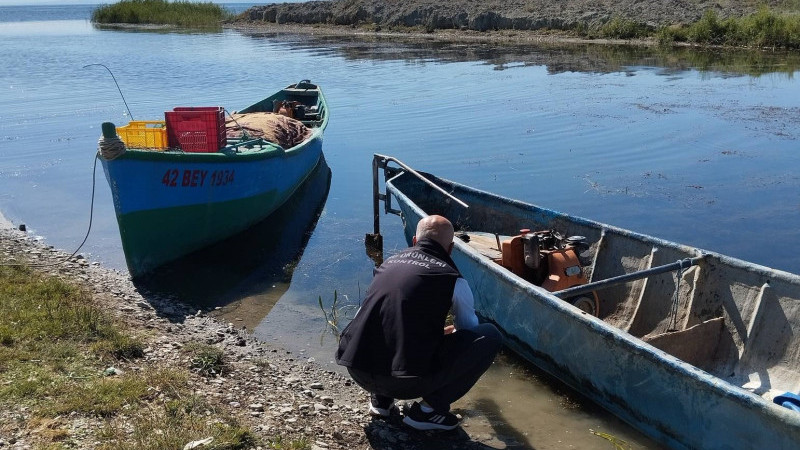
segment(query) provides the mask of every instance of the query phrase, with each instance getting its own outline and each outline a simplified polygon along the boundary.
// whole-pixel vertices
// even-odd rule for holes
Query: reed
[[[688,26],[672,27],[665,27],[657,32],[656,36],[660,44],[670,44],[676,42],[682,42],[705,45],[716,45],[742,47],[767,48],[800,49],[800,14],[787,12],[781,13],[773,11],[766,7],[761,7],[758,12],[752,15],[740,18],[720,19],[717,14],[712,11],[707,12],[702,19]]]
[[[340,306],[338,293],[335,289],[333,297],[333,301],[327,310],[321,296],[318,297],[318,305],[323,314],[326,324],[321,337],[322,338],[329,332],[335,336],[338,339],[342,330],[340,323],[341,319],[343,318],[349,322],[352,318],[348,313],[357,310],[358,305],[348,304]],[[345,294],[345,300],[350,301]],[[360,285],[359,287],[359,298],[360,296]]]
[[[100,6],[93,11],[91,22],[98,24],[166,25],[190,28],[219,28],[223,22],[232,18],[233,14],[222,7],[210,2],[198,3],[187,1],[181,1],[169,2],[165,0],[123,0],[117,3]]]

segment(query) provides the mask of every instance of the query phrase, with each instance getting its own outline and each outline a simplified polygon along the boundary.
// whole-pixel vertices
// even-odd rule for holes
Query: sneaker
[[[414,402],[405,415],[403,422],[407,425],[418,430],[452,430],[459,426],[460,418],[449,412],[439,412],[435,411],[427,412],[423,412],[419,403]]]
[[[374,416],[385,417],[389,417],[391,408],[394,406],[394,399],[377,394],[371,393],[370,398],[369,413]]]

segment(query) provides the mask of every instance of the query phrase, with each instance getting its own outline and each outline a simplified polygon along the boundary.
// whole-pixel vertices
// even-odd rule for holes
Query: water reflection
[[[477,61],[494,66],[495,71],[528,66],[545,66],[549,74],[570,72],[599,73],[621,72],[634,74],[637,67],[661,67],[666,75],[693,69],[707,73],[711,77],[747,76],[756,77],[767,74],[782,74],[790,78],[800,67],[800,54],[783,51],[768,51],[737,49],[717,49],[686,47],[664,47],[617,44],[533,42],[529,43],[470,40],[456,42],[437,38],[427,38],[362,34],[356,36],[291,34],[245,30],[241,34],[256,39],[275,39],[297,48],[328,56],[340,56],[349,60],[459,62]]]
[[[247,230],[228,239],[187,256],[165,266],[146,279],[134,281],[138,288],[180,300],[202,308],[219,308],[214,314],[252,330],[258,325],[289,287],[295,266],[300,259],[326,202],[331,180],[331,171],[323,157],[315,170],[287,203],[266,219]]]

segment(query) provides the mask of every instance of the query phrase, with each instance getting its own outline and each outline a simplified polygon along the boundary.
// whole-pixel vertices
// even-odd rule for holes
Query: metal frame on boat
[[[474,291],[476,311],[483,320],[493,322],[504,332],[508,347],[648,435],[671,448],[795,449],[800,441],[800,414],[772,403],[773,395],[800,390],[800,276],[764,267],[713,252],[671,242],[502,197],[416,171],[391,156],[374,155],[373,163],[375,229],[366,242],[379,245],[379,201],[384,200],[385,212],[400,214],[409,243],[419,219],[430,214],[442,214],[454,223],[457,234],[479,231],[512,236],[522,228],[559,230],[563,235],[582,235],[590,245],[585,255],[588,284],[580,289],[597,291],[601,303],[597,317],[562,300],[575,291],[550,292],[507,270],[468,243],[456,238],[452,257]],[[386,193],[379,192],[379,170],[383,170]],[[391,196],[397,200],[397,210],[392,205]]]

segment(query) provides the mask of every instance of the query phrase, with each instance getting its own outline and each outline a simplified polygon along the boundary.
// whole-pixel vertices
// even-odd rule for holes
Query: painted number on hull
[[[168,169],[164,174],[162,178],[161,184],[168,187],[204,187],[207,182],[209,186],[222,186],[234,183],[235,170],[214,170],[210,174],[208,170],[188,170]]]

